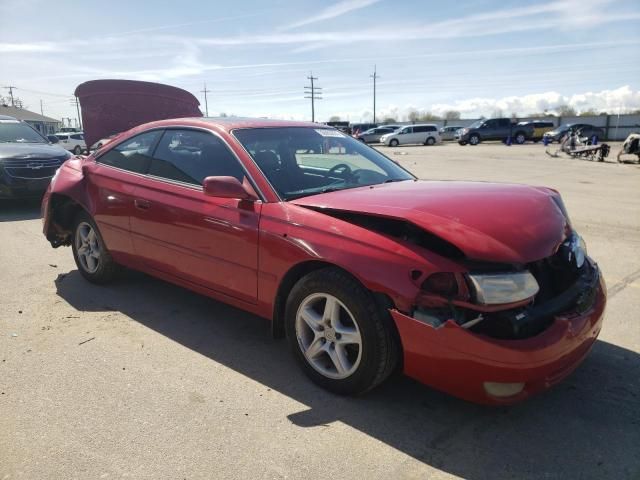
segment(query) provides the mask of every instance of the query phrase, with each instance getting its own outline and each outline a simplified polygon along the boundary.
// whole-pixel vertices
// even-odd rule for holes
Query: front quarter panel
[[[370,290],[388,295],[400,311],[410,311],[420,287],[411,279],[411,271],[417,269],[425,274],[432,271],[463,271],[460,266],[451,261],[426,251],[418,251],[400,244],[391,238],[307,208],[283,202],[266,204],[262,208],[259,269],[261,277],[259,291],[259,296],[262,303],[271,305],[284,275],[293,267],[307,261],[325,262],[342,268],[356,277]]]

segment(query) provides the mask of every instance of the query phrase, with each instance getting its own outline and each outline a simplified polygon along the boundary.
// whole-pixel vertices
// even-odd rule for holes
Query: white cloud
[[[513,113],[524,116],[530,113],[538,113],[546,110],[552,112],[562,105],[568,105],[575,108],[578,112],[593,109],[597,111],[606,111],[610,113],[614,113],[640,109],[640,91],[634,90],[628,85],[612,90],[603,90],[599,92],[589,92],[571,95],[562,95],[557,92],[549,92],[498,98],[474,98],[458,101],[448,104],[436,104],[427,110],[440,115],[449,110],[458,110],[465,118],[475,118],[481,116],[490,116],[495,110],[500,110],[506,115]]]
[[[342,0],[326,8],[319,13],[306,18],[283,27],[284,30],[296,28],[325,20],[329,20],[366,7],[379,2],[381,0]]]

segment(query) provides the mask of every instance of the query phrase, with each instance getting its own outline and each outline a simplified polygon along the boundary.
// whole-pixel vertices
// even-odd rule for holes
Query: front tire
[[[78,269],[84,278],[90,282],[98,284],[104,284],[109,282],[114,279],[118,272],[119,267],[113,260],[107,249],[98,229],[93,219],[86,212],[82,211],[76,217],[73,232],[72,247],[74,259]]]
[[[524,133],[522,132],[517,132],[515,136],[515,138],[516,144],[521,145],[525,143],[526,139],[526,137]]]
[[[474,134],[469,137],[469,144],[475,146],[479,144],[480,142],[480,137],[476,134]]]
[[[345,272],[336,268],[327,268],[312,272],[299,280],[289,294],[285,312],[285,327],[289,344],[293,354],[305,373],[313,382],[334,393],[345,395],[361,394],[379,385],[394,371],[398,361],[398,347],[392,321],[386,311],[379,306],[369,291],[356,280]]]
[[[397,147],[399,145],[399,141],[397,139],[393,139],[389,142],[389,146],[393,147]]]

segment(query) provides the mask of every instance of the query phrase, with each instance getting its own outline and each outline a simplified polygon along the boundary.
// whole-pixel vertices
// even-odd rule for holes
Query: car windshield
[[[474,122],[468,127],[470,128],[477,128],[481,127],[485,120],[481,119]]]
[[[48,141],[32,128],[26,124],[16,121],[10,120],[12,121],[4,121],[0,122],[0,143],[48,143]]]
[[[240,141],[282,199],[288,200],[321,193],[395,181],[414,180],[413,176],[398,165],[370,147],[333,129],[328,129],[301,127],[240,129],[233,132],[236,138]]]

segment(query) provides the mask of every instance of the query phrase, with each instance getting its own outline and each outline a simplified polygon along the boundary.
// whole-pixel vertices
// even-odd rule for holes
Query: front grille
[[[0,166],[2,166],[8,175],[14,178],[29,179],[39,179],[52,177],[64,161],[60,159],[10,159],[0,162]]]

